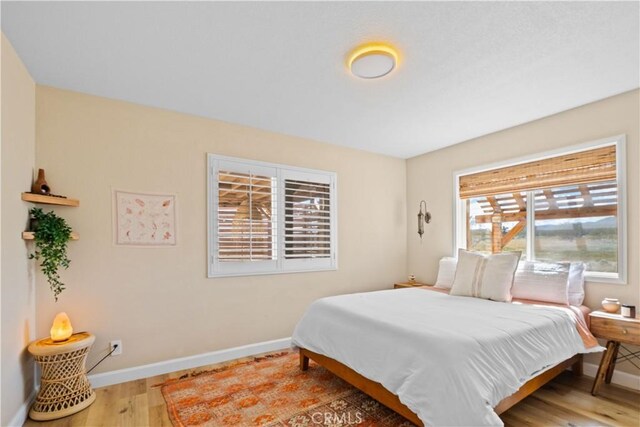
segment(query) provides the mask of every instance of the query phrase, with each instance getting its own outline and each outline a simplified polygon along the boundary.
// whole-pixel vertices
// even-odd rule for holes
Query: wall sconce
[[[430,223],[432,215],[427,210],[426,203],[425,199],[420,202],[420,206],[418,216],[418,233],[420,237],[422,243],[422,239],[424,232],[424,224]],[[424,211],[423,209],[424,206]]]
[[[68,316],[65,312],[59,312],[55,317],[50,332],[50,336],[53,342],[60,342],[65,341],[73,334],[73,329],[70,320]]]

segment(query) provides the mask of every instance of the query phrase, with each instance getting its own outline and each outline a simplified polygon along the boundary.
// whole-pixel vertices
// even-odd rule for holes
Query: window
[[[624,282],[626,278],[626,250],[624,207],[624,135],[606,140],[582,145],[561,153],[548,153],[536,159],[527,159],[460,172],[455,175],[457,199],[457,217],[456,238],[458,247],[484,252],[522,251],[522,259],[554,262],[567,261],[581,261],[586,264],[588,278],[604,281]]]
[[[546,260],[584,261],[587,267],[587,271],[613,273],[618,273],[618,257],[617,186],[614,180],[590,184],[567,186],[543,190],[536,190],[533,194],[535,201],[534,239],[536,259]]]
[[[491,196],[478,197],[467,199],[466,219],[467,227],[467,236],[466,247],[470,250],[493,253],[505,251],[521,251],[524,257],[526,253],[527,231],[526,223],[527,219],[527,206],[526,202],[528,195],[525,191]]]
[[[336,245],[337,228],[336,179],[335,173],[298,168],[282,165],[211,155],[208,156],[209,170],[208,190],[209,194],[209,277],[326,270],[337,268]]]

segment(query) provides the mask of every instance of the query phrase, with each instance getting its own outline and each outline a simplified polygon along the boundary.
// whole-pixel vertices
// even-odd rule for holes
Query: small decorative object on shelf
[[[50,188],[47,183],[45,179],[45,173],[44,169],[38,169],[38,175],[36,180],[33,184],[31,189],[32,193],[44,195],[50,195]]]
[[[415,283],[415,275],[411,274],[413,275],[409,275],[408,277],[409,283]]]
[[[24,192],[21,197],[23,201],[35,203],[59,205],[62,206],[70,206],[75,207],[79,206],[79,201],[76,199],[72,199],[62,195],[51,194],[51,190],[45,179],[45,173],[44,169],[39,169],[37,178],[32,185],[31,192]]]
[[[621,314],[623,317],[630,318],[635,318],[636,316],[636,307],[633,305],[629,305],[623,304],[621,307]]]
[[[601,303],[604,310],[609,313],[615,313],[619,310],[620,306],[620,303],[618,299],[614,298],[605,298]]]
[[[66,341],[56,342],[49,338],[42,339],[31,343],[27,348],[41,368],[41,387],[29,413],[30,418],[39,421],[58,419],[78,412],[92,404],[95,400],[96,396],[85,373],[85,366],[87,354],[95,340],[95,336],[86,332],[81,332],[70,336]]]

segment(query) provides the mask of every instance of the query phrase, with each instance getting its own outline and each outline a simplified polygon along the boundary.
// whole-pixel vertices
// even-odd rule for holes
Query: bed
[[[500,414],[569,367],[581,374],[582,354],[602,350],[590,333],[579,310],[564,307],[535,304],[501,303],[475,298],[453,296],[423,288],[408,288],[323,298],[313,303],[298,324],[292,337],[293,345],[299,348],[301,369],[306,370],[311,359],[417,425],[501,425]]]

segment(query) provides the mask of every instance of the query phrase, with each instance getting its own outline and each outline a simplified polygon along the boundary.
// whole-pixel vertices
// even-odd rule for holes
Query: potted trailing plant
[[[59,294],[65,289],[64,285],[61,281],[58,272],[61,267],[65,269],[69,267],[70,261],[67,255],[67,244],[71,236],[71,229],[64,219],[58,216],[53,212],[44,212],[39,208],[33,208],[29,211],[31,222],[31,228],[34,232],[35,246],[35,252],[29,255],[29,259],[34,259],[40,262],[40,267],[48,282],[56,302]]]

